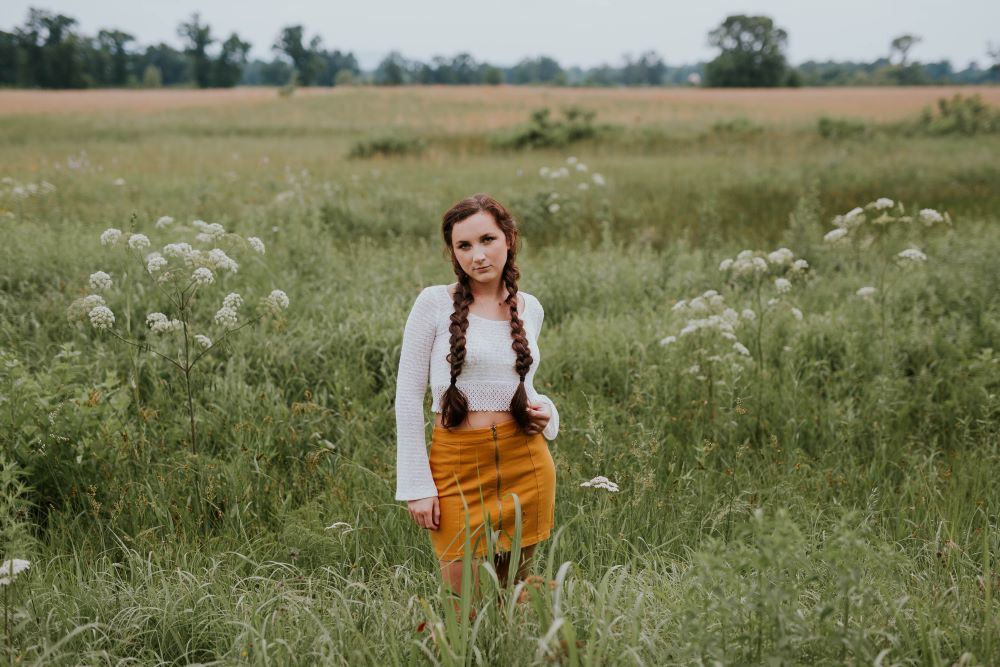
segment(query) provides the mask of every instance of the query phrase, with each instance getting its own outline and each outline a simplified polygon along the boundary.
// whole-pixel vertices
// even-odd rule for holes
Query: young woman
[[[502,585],[508,585],[510,552],[515,526],[514,494],[520,501],[522,558],[516,569],[516,581],[524,578],[536,544],[550,536],[554,517],[555,469],[546,441],[558,435],[558,414],[552,401],[536,392],[531,383],[540,359],[537,340],[545,314],[536,297],[518,290],[519,273],[515,261],[518,242],[517,225],[503,206],[489,195],[479,193],[457,203],[444,214],[442,231],[458,283],[426,287],[416,299],[405,325],[397,379],[395,406],[397,425],[397,500],[407,500],[411,516],[420,527],[429,529],[444,581],[459,593],[467,519],[474,559],[487,553],[486,530],[499,531],[495,566]],[[429,378],[432,394],[432,410],[436,415],[429,457],[425,446],[423,402]]]

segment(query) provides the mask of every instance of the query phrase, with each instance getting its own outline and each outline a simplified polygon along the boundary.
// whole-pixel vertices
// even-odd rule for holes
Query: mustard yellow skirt
[[[438,492],[440,512],[439,529],[429,531],[433,547],[440,560],[459,560],[464,554],[466,517],[469,525],[469,542],[476,558],[487,554],[486,530],[497,532],[496,550],[510,551],[515,532],[515,493],[521,510],[521,547],[528,546],[549,538],[554,520],[555,490],[555,467],[545,439],[541,434],[528,435],[512,420],[488,428],[453,431],[435,425],[429,456],[430,467]]]

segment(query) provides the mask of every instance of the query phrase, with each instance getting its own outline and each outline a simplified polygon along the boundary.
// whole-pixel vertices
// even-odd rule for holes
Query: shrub
[[[823,138],[836,140],[858,138],[864,136],[869,132],[864,122],[850,119],[829,117],[824,115],[818,120],[818,129],[819,133]]]
[[[501,148],[511,148],[519,150],[536,148],[563,147],[579,141],[598,138],[611,129],[611,125],[598,125],[594,123],[596,112],[575,106],[563,108],[563,119],[550,119],[550,108],[542,108],[532,112],[528,124],[516,128],[493,139],[494,145]]]
[[[414,155],[422,153],[425,147],[423,142],[416,138],[393,135],[384,135],[359,141],[354,144],[348,154],[348,158],[368,158],[376,156],[390,156]]]
[[[1000,132],[1000,110],[986,105],[979,94],[966,97],[956,94],[951,99],[939,98],[937,102],[937,113],[930,107],[925,107],[917,120],[908,128],[911,133],[936,136],[943,135],[960,135],[973,136],[981,134],[991,134]]]

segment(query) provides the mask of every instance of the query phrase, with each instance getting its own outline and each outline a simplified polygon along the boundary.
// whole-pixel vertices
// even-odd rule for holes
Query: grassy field
[[[950,90],[613,91],[506,89],[352,89],[280,99],[274,91],[163,95],[0,93],[0,424],[0,558],[26,558],[32,565],[3,590],[3,648],[16,664],[429,664],[548,665],[773,664],[987,665],[1000,662],[1000,295],[1000,135],[932,136],[893,130]],[[533,584],[462,602],[479,611],[473,623],[450,615],[427,537],[393,498],[395,479],[393,396],[403,322],[421,287],[453,280],[440,240],[440,216],[455,200],[481,190],[509,204],[522,229],[521,286],[546,308],[536,389],[557,401],[563,426],[551,446],[557,469],[556,535],[538,550]],[[192,444],[184,375],[160,357],[117,341],[112,332],[181,359],[184,333],[152,334],[145,324],[149,311],[187,319],[218,343],[223,332],[211,320],[227,292],[243,295],[242,323],[272,289],[286,291],[291,305],[211,349],[191,374],[198,444]],[[219,270],[181,315],[143,268],[144,256],[168,243],[195,242],[195,219],[221,224],[231,234],[217,240],[241,264],[237,273]],[[564,148],[517,152],[495,142],[538,106],[592,108],[608,131]],[[97,331],[73,302],[94,292],[87,280],[100,269],[113,279],[103,297],[116,318],[112,331]],[[389,136],[419,143],[423,151],[368,159],[347,158],[357,144]],[[855,139],[827,140],[816,129],[823,114],[867,123]],[[743,250],[757,251],[765,269],[719,268]],[[579,485],[599,474],[618,483],[618,493]],[[784,247],[809,266],[798,270],[771,252]],[[128,250],[129,233],[148,235],[152,247]],[[117,246],[101,246],[107,227],[125,231]],[[241,242],[252,235],[267,247],[261,256]],[[839,242],[823,240],[834,228],[848,230]],[[998,89],[982,89],[985,101],[999,103]],[[898,256],[913,247],[926,261]]]

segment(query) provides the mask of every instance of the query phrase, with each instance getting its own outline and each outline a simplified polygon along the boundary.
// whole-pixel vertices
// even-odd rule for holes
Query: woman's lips
[[[486,267],[481,267],[475,268],[475,270],[481,272],[490,268],[492,267],[488,266]]]

